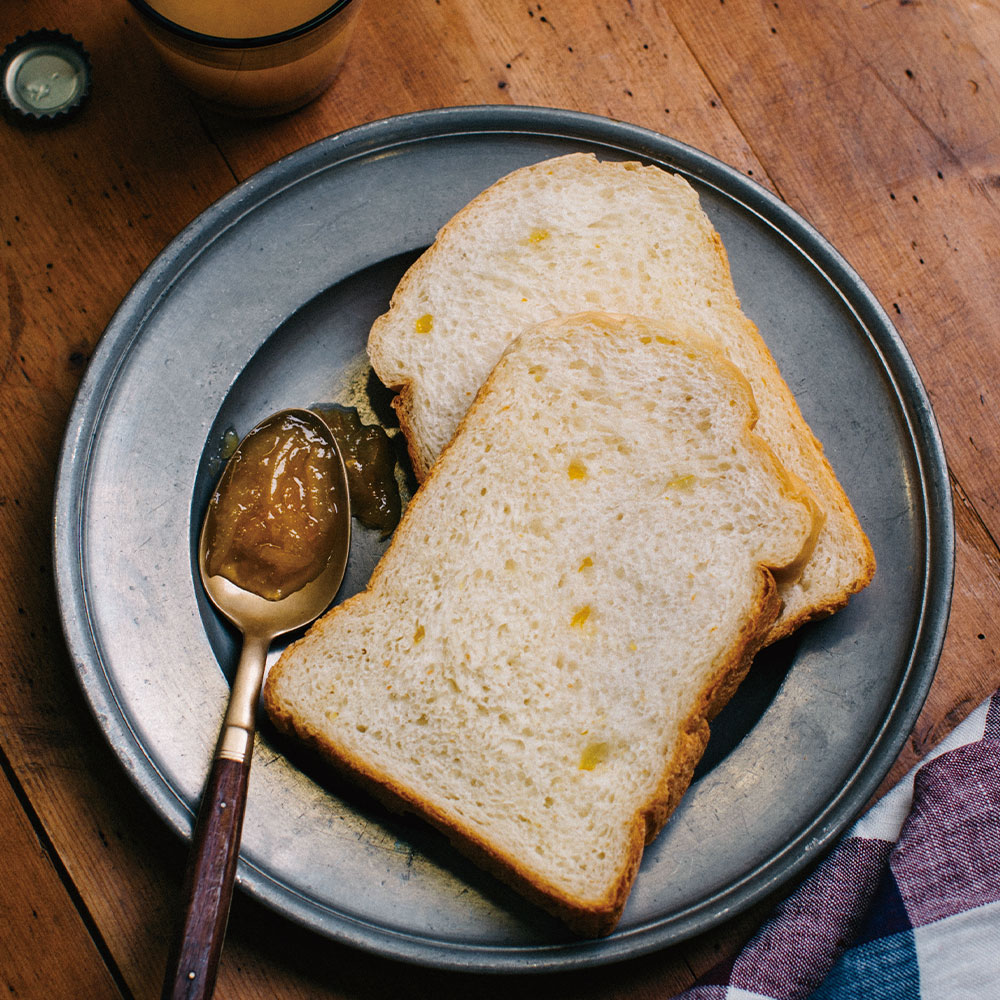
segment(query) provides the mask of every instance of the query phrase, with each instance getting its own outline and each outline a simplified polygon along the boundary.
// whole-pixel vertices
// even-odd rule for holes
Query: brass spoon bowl
[[[276,412],[253,428],[241,442],[222,473],[217,499],[223,497],[227,476],[245,456],[244,450],[252,439],[294,419],[331,450],[334,456],[329,508],[334,521],[326,536],[329,552],[316,555],[322,567],[317,576],[294,591],[273,600],[246,589],[209,569],[210,516],[203,522],[198,548],[200,576],[210,600],[243,634],[242,648],[228,706],[198,813],[184,885],[185,910],[182,926],[169,956],[162,996],[166,998],[203,998],[212,996],[232,896],[256,725],[256,715],[269,647],[274,638],[310,623],[332,604],[345,573],[350,544],[351,519],[346,470],[335,438],[323,419],[308,409],[295,409]]]

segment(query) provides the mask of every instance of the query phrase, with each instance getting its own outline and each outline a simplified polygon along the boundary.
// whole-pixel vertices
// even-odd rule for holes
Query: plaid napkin
[[[736,957],[714,969],[676,1000],[961,1000],[1000,997],[1000,691],[983,704],[901,782],[856,823],[797,891],[776,909],[770,919]]]

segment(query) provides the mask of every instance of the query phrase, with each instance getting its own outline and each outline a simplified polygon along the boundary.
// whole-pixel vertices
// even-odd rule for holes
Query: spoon
[[[346,473],[340,451],[329,427],[312,410],[282,410],[258,424],[240,443],[223,472],[202,526],[198,544],[199,570],[210,601],[243,633],[242,649],[227,710],[198,813],[184,884],[185,911],[182,926],[170,952],[162,995],[165,1000],[204,998],[212,996],[232,897],[256,725],[256,714],[269,646],[276,637],[310,623],[331,604],[342,582],[349,552],[351,519]]]

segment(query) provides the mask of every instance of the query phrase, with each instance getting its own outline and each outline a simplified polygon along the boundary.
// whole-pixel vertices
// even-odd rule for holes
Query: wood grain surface
[[[27,130],[0,122],[0,402],[4,440],[0,465],[0,556],[4,629],[0,638],[0,840],[2,844],[0,985],[11,997],[156,997],[178,908],[185,851],[136,791],[85,708],[61,637],[50,557],[54,472],[71,400],[94,346],[123,296],[169,240],[218,197],[275,159],[341,129],[400,112],[458,104],[519,104],[576,109],[633,122],[692,144],[755,178],[817,226],[859,272],[892,317],[928,389],[945,441],[956,508],[957,560],[952,614],[939,670],[922,714],[888,781],[895,779],[999,684],[1000,506],[1000,286],[996,271],[1000,222],[1000,3],[968,0],[560,0],[365,0],[348,60],[332,89],[300,112],[267,122],[229,120],[200,108],[164,71],[125,1],[7,0],[0,8],[0,45],[35,27],[60,28],[84,42],[95,67],[92,99],[82,115],[56,130]],[[237,894],[215,995],[224,998],[528,997],[669,998],[759,927],[766,904],[684,946],[604,969],[542,977],[478,977],[409,968],[331,944],[281,920]]]

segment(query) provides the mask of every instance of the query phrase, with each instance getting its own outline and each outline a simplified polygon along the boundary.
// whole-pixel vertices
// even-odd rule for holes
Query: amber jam
[[[267,423],[248,434],[226,469],[210,502],[206,523],[206,565],[209,575],[221,575],[236,585],[269,600],[277,600],[296,592],[321,574],[335,545],[343,502],[338,455],[327,439],[295,414],[286,414],[279,420]]]
[[[378,530],[385,537],[394,530],[401,517],[401,500],[398,483],[395,477],[396,458],[391,439],[380,425],[364,425],[356,409],[338,406],[315,406],[314,410],[319,413],[330,428],[341,451],[347,474],[352,513],[363,525]]]

